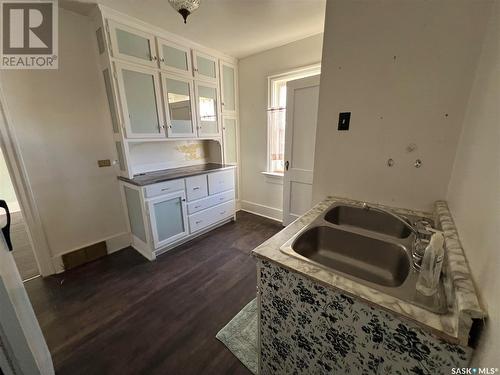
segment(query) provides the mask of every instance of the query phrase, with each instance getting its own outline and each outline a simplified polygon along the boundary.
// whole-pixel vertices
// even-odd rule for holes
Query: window
[[[290,81],[320,74],[320,64],[315,65],[297,69],[281,74],[268,77],[268,141],[268,158],[267,173],[282,175],[284,171],[285,162],[284,158],[285,144],[286,96],[286,83]]]

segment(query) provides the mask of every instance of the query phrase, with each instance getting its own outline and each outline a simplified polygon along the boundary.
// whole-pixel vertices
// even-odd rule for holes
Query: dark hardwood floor
[[[48,344],[58,374],[247,374],[251,373],[215,337],[216,333],[255,296],[256,284],[255,260],[250,255],[251,250],[281,229],[279,223],[247,213],[239,212],[237,221],[223,226],[159,257],[156,262],[149,262],[130,248],[57,276],[29,281],[26,287]]]

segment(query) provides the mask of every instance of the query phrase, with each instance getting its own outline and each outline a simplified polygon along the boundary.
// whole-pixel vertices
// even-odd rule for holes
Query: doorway
[[[27,228],[26,223],[22,214],[20,207],[8,169],[1,148],[0,151],[0,198],[7,202],[11,215],[11,238],[13,246],[13,256],[23,282],[40,275],[39,269],[35,258],[32,243]],[[0,215],[5,215],[2,209]]]

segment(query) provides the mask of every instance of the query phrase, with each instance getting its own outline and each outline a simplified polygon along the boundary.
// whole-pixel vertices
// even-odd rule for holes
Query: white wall
[[[241,207],[280,220],[282,220],[282,204],[283,186],[281,180],[264,176],[261,172],[266,171],[267,165],[267,103],[268,86],[267,77],[274,74],[285,72],[292,69],[320,62],[323,35],[319,34],[239,60],[240,130],[241,179]]]
[[[127,231],[120,198],[115,168],[97,168],[97,159],[116,159],[112,136],[110,116],[106,103],[103,81],[97,67],[97,48],[88,18],[60,9],[59,14],[59,45],[60,57],[58,70],[8,71],[1,72],[1,82],[27,171],[52,254],[56,258],[61,254]]]
[[[498,357],[500,342],[500,301],[498,297],[498,289],[500,283],[500,154],[500,3],[497,2],[491,15],[466,114],[448,191],[448,201],[459,232],[461,241],[464,248],[483,303],[487,308],[489,315],[488,324],[475,359],[475,365],[482,367],[499,367]]]
[[[327,2],[314,175],[313,200],[318,201],[331,194],[416,209],[431,209],[433,202],[445,196],[475,66],[479,53],[490,2],[463,0],[404,1],[398,0],[333,0]],[[337,132],[338,112],[352,111],[350,128],[348,132]],[[409,143],[417,143],[418,149],[412,153],[405,151]],[[420,169],[413,168],[413,163],[418,157],[424,162]],[[391,156],[396,164],[390,169],[385,163]]]

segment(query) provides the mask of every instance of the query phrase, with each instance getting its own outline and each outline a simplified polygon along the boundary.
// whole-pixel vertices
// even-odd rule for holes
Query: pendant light
[[[170,4],[177,12],[181,14],[183,18],[185,24],[187,18],[192,12],[198,8],[200,4],[200,0],[168,0]]]

